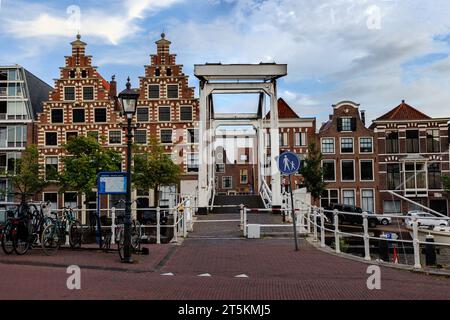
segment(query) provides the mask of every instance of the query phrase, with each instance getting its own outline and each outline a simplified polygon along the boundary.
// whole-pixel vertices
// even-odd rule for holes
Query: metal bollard
[[[173,217],[173,238],[171,242],[173,242],[177,243],[178,241],[178,229],[177,231],[178,219],[177,210],[174,210]]]
[[[247,210],[248,210],[245,206],[244,208],[244,229],[243,231],[244,237],[247,237]]]
[[[339,226],[339,218],[338,211],[336,210],[334,210],[334,224],[335,242],[335,247],[336,253],[341,253],[340,246]]]
[[[324,209],[322,208],[320,209],[321,227],[321,246],[323,249],[326,245],[325,240],[325,224]]]
[[[157,244],[161,244],[161,233],[160,216],[160,207],[157,207],[156,216],[157,224],[156,229],[157,227],[156,234],[156,242]]]
[[[390,261],[389,252],[389,244],[387,240],[387,236],[385,234],[381,234],[383,235],[380,235],[379,244],[379,259],[385,262],[389,262]]]
[[[311,234],[311,211],[309,207],[307,210],[307,233],[310,234]]]
[[[426,241],[427,243],[425,247],[426,262],[426,266],[436,266],[437,264],[436,248],[434,238],[431,234],[426,237]]]
[[[116,227],[116,208],[114,207],[112,208],[111,209],[111,217],[112,221],[111,228],[111,244],[115,244],[116,242],[116,233],[115,235]]]
[[[313,241],[316,242],[318,241],[318,235],[317,214],[317,208],[318,207],[314,206],[313,211],[313,217],[314,221],[313,225],[314,229],[314,236]]]
[[[365,260],[369,261],[371,260],[370,251],[370,241],[369,234],[368,229],[369,231],[368,224],[368,214],[369,213],[365,212],[363,214],[363,220],[364,238],[364,244],[365,256]]]
[[[414,268],[417,269],[421,269],[420,254],[420,244],[418,234],[418,222],[416,217],[414,217],[413,220],[413,237],[414,257]]]
[[[187,215],[186,210],[183,215],[183,238],[186,238],[187,236],[187,220],[186,222],[187,218],[186,220]]]

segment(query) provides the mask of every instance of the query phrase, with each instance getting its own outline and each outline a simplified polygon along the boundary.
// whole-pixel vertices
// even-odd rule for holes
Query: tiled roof
[[[398,106],[384,115],[374,121],[387,120],[427,120],[432,118],[411,106],[405,103],[405,101],[401,101],[403,102]]]
[[[279,98],[278,101],[278,111],[279,119],[285,119],[300,118],[297,114],[286,102],[283,98]],[[267,115],[267,119],[270,119],[270,111]]]

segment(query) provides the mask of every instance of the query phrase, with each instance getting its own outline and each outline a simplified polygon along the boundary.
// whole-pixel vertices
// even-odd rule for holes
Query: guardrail
[[[326,232],[333,233],[336,253],[341,253],[340,242],[341,236],[346,236],[355,237],[363,239],[364,245],[364,259],[368,261],[372,260],[370,248],[370,240],[386,241],[395,243],[412,244],[414,255],[414,269],[422,269],[421,258],[420,245],[429,245],[450,247],[450,243],[442,243],[434,242],[433,238],[429,238],[430,241],[421,241],[419,237],[419,223],[418,218],[414,216],[392,215],[387,214],[382,216],[406,221],[407,220],[412,220],[412,240],[394,239],[389,239],[385,236],[376,237],[370,236],[368,220],[370,215],[366,212],[362,213],[363,223],[363,234],[344,232],[340,231],[339,219],[339,215],[362,216],[358,213],[352,213],[335,210],[327,210],[313,206],[301,201],[301,203],[309,208],[309,213],[307,218],[308,232],[310,235],[313,227],[313,242],[319,242],[318,233],[320,230],[320,247],[326,247],[325,240]],[[332,224],[335,228],[331,229],[325,227],[325,219],[327,219],[325,213],[331,213],[333,218]],[[446,220],[449,224],[450,218],[438,217],[429,218],[433,220]],[[320,217],[320,224],[317,223]]]

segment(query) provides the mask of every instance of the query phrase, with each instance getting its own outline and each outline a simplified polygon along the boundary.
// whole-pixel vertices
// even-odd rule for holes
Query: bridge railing
[[[264,204],[264,206],[266,209],[271,208],[272,204],[272,192],[266,181],[263,179],[262,181],[260,193],[262,199]]]
[[[432,238],[428,236],[426,241],[420,240],[419,233],[427,233],[427,231],[419,228],[419,218],[414,216],[392,215],[388,214],[382,215],[382,217],[400,220],[405,226],[407,219],[411,221],[412,227],[406,229],[412,234],[412,240],[396,239],[390,239],[385,235],[381,234],[380,237],[371,236],[369,230],[369,218],[377,218],[376,215],[365,212],[362,213],[363,223],[363,234],[346,232],[341,231],[340,216],[361,216],[361,213],[352,213],[335,210],[328,210],[307,204],[301,201],[302,205],[307,207],[309,212],[306,218],[309,232],[312,236],[314,242],[320,242],[320,246],[326,248],[326,232],[334,234],[334,249],[337,253],[341,253],[341,238],[345,236],[363,239],[364,247],[364,259],[368,261],[372,260],[370,240],[386,241],[388,243],[409,244],[413,246],[414,266],[415,269],[422,269],[421,256],[421,245],[430,245],[450,248],[450,243],[444,242],[438,242],[430,241]],[[427,217],[427,219],[434,220],[443,220],[447,221],[447,226],[450,226],[450,217]],[[331,229],[326,227],[326,221],[333,226]],[[332,216],[332,222],[327,216]],[[428,229],[430,235],[434,232]]]

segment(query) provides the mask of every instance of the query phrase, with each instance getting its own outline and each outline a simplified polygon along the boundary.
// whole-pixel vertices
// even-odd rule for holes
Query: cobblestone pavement
[[[381,267],[381,290],[369,290],[366,286],[368,265],[336,256],[317,250],[305,241],[300,241],[300,252],[294,252],[292,239],[278,239],[245,240],[234,236],[228,239],[222,238],[231,234],[239,235],[239,224],[219,227],[218,238],[213,238],[209,227],[202,232],[200,227],[194,225],[195,232],[179,246],[165,245],[149,245],[151,254],[137,265],[125,266],[117,262],[115,255],[92,252],[77,252],[65,251],[53,258],[52,263],[46,264],[49,260],[38,253],[23,257],[16,257],[0,254],[0,299],[178,299],[195,300],[218,299],[228,300],[273,299],[279,300],[300,299],[400,299],[404,300],[419,299],[450,299],[450,279]],[[81,290],[69,291],[66,286],[67,277],[65,265],[80,263],[87,265],[81,268]],[[207,216],[207,219],[227,219],[221,216]],[[22,260],[29,262],[25,265],[18,265]],[[118,266],[117,270],[107,266]]]

